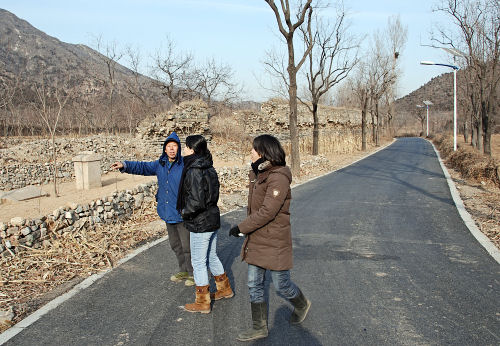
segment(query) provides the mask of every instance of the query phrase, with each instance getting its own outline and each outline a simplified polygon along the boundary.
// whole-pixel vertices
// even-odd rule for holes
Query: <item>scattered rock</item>
[[[10,220],[10,224],[13,226],[23,226],[25,224],[26,220],[24,218],[20,217],[15,217]]]

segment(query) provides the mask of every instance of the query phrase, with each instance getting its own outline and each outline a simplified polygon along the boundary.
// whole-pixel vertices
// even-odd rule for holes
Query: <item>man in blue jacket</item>
[[[149,162],[139,161],[130,161],[116,162],[111,165],[111,169],[118,169],[122,172],[139,175],[149,176],[156,175],[158,182],[158,191],[156,196],[157,204],[157,211],[160,218],[166,222],[170,245],[172,249],[175,253],[179,264],[179,272],[171,276],[171,281],[178,282],[185,280],[185,286],[194,286],[193,270],[191,262],[190,243],[190,233],[185,227],[181,216],[176,208],[179,185],[184,165],[183,159],[181,155],[181,143],[176,133],[172,132],[167,138],[163,145],[163,150],[159,160]]]

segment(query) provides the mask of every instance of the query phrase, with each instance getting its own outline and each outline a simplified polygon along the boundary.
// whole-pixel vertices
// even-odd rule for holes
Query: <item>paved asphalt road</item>
[[[295,188],[291,210],[295,260],[292,278],[312,301],[310,314],[302,326],[289,326],[290,305],[276,294],[271,283],[270,290],[269,337],[254,343],[263,345],[500,345],[500,316],[499,265],[472,236],[458,214],[432,145],[420,138],[400,139],[385,149],[351,166]],[[191,314],[177,308],[194,298],[193,289],[169,282],[169,277],[176,268],[174,255],[166,242],[160,243],[113,270],[91,286],[65,302],[8,341],[8,345],[232,345],[239,330],[250,326],[250,309],[246,284],[246,265],[238,260],[242,240],[226,236],[229,225],[242,219],[244,213],[240,210],[224,216],[218,244],[218,251],[235,288],[235,298],[215,302],[211,315]]]

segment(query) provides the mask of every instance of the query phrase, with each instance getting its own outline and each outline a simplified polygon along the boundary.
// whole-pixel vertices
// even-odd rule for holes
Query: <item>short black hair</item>
[[[195,154],[200,155],[202,156],[210,153],[207,146],[207,142],[205,138],[203,136],[199,135],[191,135],[186,137],[186,146],[194,151]]]
[[[254,138],[253,143],[253,149],[264,159],[271,162],[272,165],[277,166],[286,166],[285,153],[281,144],[277,138],[271,135],[267,134],[263,134],[258,136]]]

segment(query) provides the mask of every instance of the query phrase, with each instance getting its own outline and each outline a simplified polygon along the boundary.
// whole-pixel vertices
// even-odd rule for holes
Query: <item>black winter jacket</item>
[[[220,186],[216,170],[214,169],[211,155],[196,157],[192,163],[186,169],[185,175],[183,178],[183,182],[179,192],[182,193],[181,202],[179,206],[186,228],[191,232],[199,233],[206,232],[213,232],[220,228],[220,211],[217,205],[219,197],[219,188]]]

